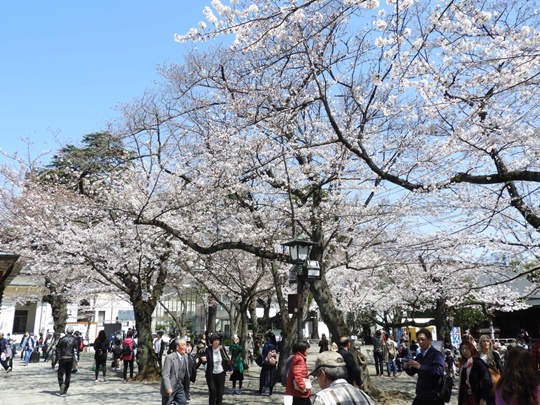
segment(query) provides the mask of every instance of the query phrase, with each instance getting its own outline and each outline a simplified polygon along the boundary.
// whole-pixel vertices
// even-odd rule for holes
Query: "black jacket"
[[[444,374],[445,366],[445,359],[443,354],[432,346],[430,346],[424,354],[421,353],[416,356],[415,360],[420,363],[420,369],[410,367],[405,369],[406,373],[411,376],[418,373],[418,378],[416,388],[416,398],[420,400],[438,400],[438,388]]]
[[[355,362],[352,354],[348,350],[344,348],[339,348],[338,352],[343,358],[345,360],[347,372],[348,375],[346,379],[349,384],[353,385],[356,383],[357,386],[360,387],[362,386],[362,382],[359,369]]]
[[[59,340],[56,349],[56,355],[59,360],[73,360],[78,364],[78,343],[77,339],[71,334],[67,334]]]
[[[94,358],[97,360],[103,360],[107,358],[107,356],[109,349],[109,341],[106,339],[103,341],[96,339],[94,343],[94,347],[95,353]]]
[[[493,403],[490,397],[490,393],[492,386],[492,381],[487,367],[483,361],[479,358],[474,358],[471,370],[469,376],[469,382],[472,391],[477,403],[482,399],[486,400],[487,404]],[[464,400],[464,394],[466,391],[466,381],[467,377],[466,372],[466,368],[462,367],[460,374],[460,382],[459,389],[458,404],[462,404]]]
[[[206,369],[205,374],[206,378],[210,378],[213,373],[214,363],[213,354],[213,350],[212,345],[206,349],[204,356],[206,357]],[[220,350],[222,361],[222,366],[225,372],[229,370],[230,359],[224,349],[220,346]]]

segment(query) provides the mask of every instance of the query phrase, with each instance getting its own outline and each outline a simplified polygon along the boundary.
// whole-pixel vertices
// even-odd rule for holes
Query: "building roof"
[[[21,265],[16,265],[20,255],[15,254],[11,253],[0,252],[0,286],[7,286],[19,273],[22,267]]]

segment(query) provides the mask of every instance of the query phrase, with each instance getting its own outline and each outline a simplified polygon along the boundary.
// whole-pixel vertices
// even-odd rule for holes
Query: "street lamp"
[[[310,249],[315,243],[302,236],[298,236],[290,241],[282,243],[282,246],[289,247],[291,258],[294,264],[289,271],[289,283],[297,282],[296,305],[292,313],[296,313],[297,317],[298,333],[298,340],[303,340],[302,325],[302,297],[304,280],[311,280],[320,279],[320,267],[317,261],[308,260]],[[289,299],[289,303],[296,301]],[[291,313],[291,307],[288,312]]]

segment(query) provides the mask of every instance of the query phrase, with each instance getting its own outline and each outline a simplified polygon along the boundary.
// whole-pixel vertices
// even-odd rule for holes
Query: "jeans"
[[[383,364],[383,360],[382,351],[380,352],[374,351],[373,353],[374,357],[376,372],[377,375],[381,375],[384,373]]]
[[[29,364],[30,360],[30,359],[32,352],[31,350],[26,350],[24,353],[24,361],[25,365]]]
[[[389,376],[392,374],[396,375],[396,367],[395,360],[393,359],[389,362],[386,363],[388,376]]]

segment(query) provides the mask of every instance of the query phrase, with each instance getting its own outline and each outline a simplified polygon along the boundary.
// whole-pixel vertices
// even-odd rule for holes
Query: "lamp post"
[[[298,340],[303,340],[302,325],[303,302],[302,295],[305,280],[309,280],[320,279],[320,267],[318,261],[309,261],[308,259],[311,246],[317,244],[302,236],[298,236],[290,241],[282,243],[282,246],[288,247],[293,262],[293,266],[289,271],[289,283],[297,282],[296,306],[293,311],[297,316]],[[290,303],[295,300],[289,300]],[[291,313],[291,307],[288,312]]]

